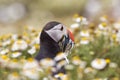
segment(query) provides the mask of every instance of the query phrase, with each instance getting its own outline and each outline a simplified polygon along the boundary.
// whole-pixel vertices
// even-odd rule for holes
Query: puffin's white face
[[[51,38],[57,42],[63,37],[63,35],[67,36],[68,34],[68,32],[65,26],[61,24],[59,24],[55,26],[49,30],[44,31],[51,37]]]

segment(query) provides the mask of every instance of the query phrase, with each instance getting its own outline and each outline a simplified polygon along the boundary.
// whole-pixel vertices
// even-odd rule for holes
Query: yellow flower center
[[[18,39],[17,44],[21,44],[22,42],[23,41],[19,40]]]
[[[106,63],[110,63],[110,59],[106,59]]]
[[[83,37],[82,36],[81,40],[85,41],[89,39],[85,37]]]
[[[33,62],[35,60],[32,58],[28,58],[29,63],[30,62]]]
[[[34,44],[34,47],[37,49],[39,49],[39,44]]]
[[[31,41],[30,40],[26,40],[26,41],[29,45]]]
[[[106,23],[102,23],[102,26],[105,27],[108,25]]]
[[[18,77],[18,73],[17,72],[13,72],[13,76]]]
[[[113,34],[112,37],[114,40],[117,38],[116,34]]]
[[[77,56],[75,56],[74,55],[73,60],[79,60],[81,59]]]
[[[3,54],[2,59],[7,60],[8,58],[5,54],[4,56]]]
[[[12,54],[17,54],[19,52],[15,52]]]
[[[18,60],[17,59],[13,59],[13,62],[18,62]]]

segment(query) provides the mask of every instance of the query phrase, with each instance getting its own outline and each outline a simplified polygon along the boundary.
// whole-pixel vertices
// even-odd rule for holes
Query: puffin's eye
[[[60,30],[62,31],[63,29],[63,25]]]

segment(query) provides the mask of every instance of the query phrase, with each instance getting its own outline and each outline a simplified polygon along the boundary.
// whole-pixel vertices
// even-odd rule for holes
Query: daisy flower
[[[0,62],[1,66],[6,67],[9,62],[9,60],[10,60],[8,56],[4,55],[0,56]]]
[[[104,22],[108,22],[108,18],[107,20],[108,17],[105,15],[100,17],[100,21]]]
[[[38,62],[32,58],[28,58],[24,63],[23,65],[23,69],[26,69],[37,68],[39,67]]]
[[[74,29],[79,28],[80,24],[79,23],[75,23],[70,26],[73,30]]]
[[[108,27],[107,23],[104,22],[100,24],[99,23],[98,28],[101,30],[107,30],[108,28],[106,27]]]
[[[21,80],[21,79],[20,75],[16,72],[12,72],[14,73],[9,74],[7,78],[9,78],[6,80]]]
[[[99,58],[95,59],[91,62],[91,66],[96,69],[100,70],[105,68],[107,64],[105,59],[97,59]]]
[[[18,40],[14,42],[11,49],[13,50],[11,51],[22,50],[26,50],[28,46],[27,42],[26,42],[23,40]]]
[[[16,59],[12,59],[14,60],[10,60],[7,66],[8,67],[12,69],[18,69],[22,68],[23,65],[20,63],[22,62],[20,62]]]
[[[44,68],[46,68],[51,67],[55,65],[55,61],[49,58],[45,58],[45,59],[40,60],[40,65]]]
[[[89,31],[82,30],[80,33],[80,36],[83,37],[90,37],[90,35]]]
[[[79,16],[81,17],[77,17],[75,20],[74,18],[75,22],[87,25],[88,23],[88,22],[86,18],[82,16]]]
[[[33,69],[25,69],[21,72],[23,76],[25,76],[30,79],[33,80],[39,80],[40,74],[39,76],[39,71],[35,70],[37,69],[31,68]]]
[[[87,73],[91,73],[96,74],[96,70],[92,69],[94,68],[88,67],[84,69],[84,73],[89,74]]]
[[[4,49],[0,51],[0,54],[4,55],[8,53],[9,51],[9,49]]]
[[[12,58],[17,58],[23,54],[20,52],[13,52],[11,55]]]
[[[6,46],[11,44],[11,40],[7,40],[3,42],[2,45],[2,46]]]
[[[80,58],[78,56],[74,56],[72,59],[72,63],[75,65],[80,65]]]
[[[82,37],[80,41],[80,44],[86,45],[89,44],[90,40],[87,38],[86,37]]]
[[[36,51],[36,50],[34,46],[32,48],[28,50],[28,53],[32,55],[37,52]]]

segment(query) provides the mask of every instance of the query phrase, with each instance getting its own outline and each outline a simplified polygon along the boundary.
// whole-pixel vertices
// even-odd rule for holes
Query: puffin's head
[[[47,23],[43,29],[42,33],[43,32],[44,32],[52,39],[57,43],[58,43],[59,46],[61,51],[63,52],[67,52],[71,50],[74,45],[74,39],[73,34],[65,27],[66,26],[58,22],[54,21],[52,22]]]

